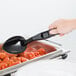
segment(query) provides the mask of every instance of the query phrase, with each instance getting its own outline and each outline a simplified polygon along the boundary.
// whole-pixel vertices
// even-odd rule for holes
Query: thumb
[[[49,27],[49,29],[56,28],[56,25],[51,24]]]
[[[57,29],[54,29],[49,32],[51,34],[57,34],[58,33]]]

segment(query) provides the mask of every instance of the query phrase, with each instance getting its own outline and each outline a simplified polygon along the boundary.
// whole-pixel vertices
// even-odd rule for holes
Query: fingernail
[[[64,36],[64,34],[60,34],[60,36]]]

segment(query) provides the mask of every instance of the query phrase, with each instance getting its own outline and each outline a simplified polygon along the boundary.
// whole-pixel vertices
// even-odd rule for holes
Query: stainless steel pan
[[[54,42],[50,42],[42,40],[43,41],[39,41],[42,43],[47,44],[54,47],[56,50],[52,52],[49,52],[49,53],[39,57],[32,59],[22,63],[15,65],[5,69],[1,70],[0,71],[0,76],[11,76],[13,72],[17,71],[20,67],[27,66],[27,65],[42,59],[43,59],[47,58],[45,59],[51,58],[51,59],[55,58],[59,56],[62,56],[62,58],[66,58],[68,56],[66,54],[68,50],[64,51],[66,50],[60,47],[62,46],[59,46],[59,44]]]

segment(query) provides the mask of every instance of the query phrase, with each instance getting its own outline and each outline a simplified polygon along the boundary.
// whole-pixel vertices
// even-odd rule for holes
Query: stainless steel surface
[[[59,46],[62,46],[62,44],[52,41],[46,39],[45,41],[47,41],[51,43],[55,44]]]
[[[0,76],[15,76],[15,72],[17,71],[10,73],[9,74],[1,75]]]
[[[63,51],[65,50],[63,49],[59,46],[54,44],[52,44],[46,41],[41,41],[44,42],[46,44],[53,45],[56,49],[56,51],[49,53],[39,57],[29,60],[20,64],[15,65],[13,66],[0,71],[0,76],[3,75],[11,73],[18,70],[19,68],[25,65],[26,67],[26,65],[34,62],[39,60],[44,59],[51,58],[52,59],[64,53]]]

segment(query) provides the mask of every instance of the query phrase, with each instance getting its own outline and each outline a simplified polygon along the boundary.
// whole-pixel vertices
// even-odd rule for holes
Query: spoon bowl
[[[9,38],[5,43],[4,42],[3,48],[6,52],[14,54],[17,54],[22,52],[25,51],[26,47],[27,49],[27,44],[25,47],[24,44],[26,41],[22,36],[16,36],[14,37]]]

